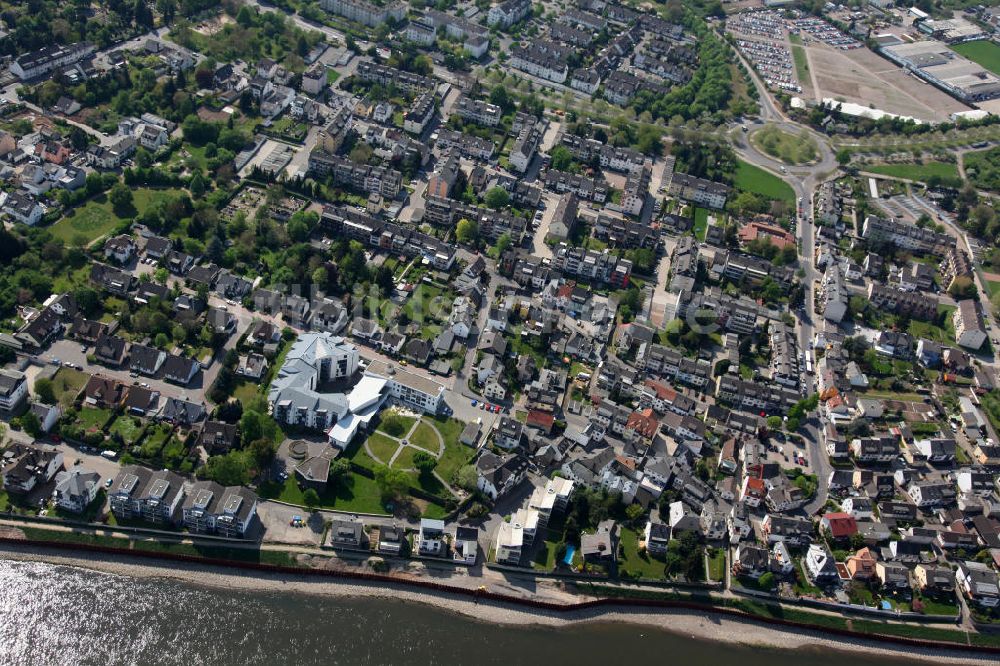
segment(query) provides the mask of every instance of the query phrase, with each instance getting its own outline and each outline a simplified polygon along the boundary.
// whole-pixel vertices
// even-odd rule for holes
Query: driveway
[[[113,479],[121,469],[120,463],[116,461],[107,459],[97,454],[84,453],[66,443],[61,443],[53,445],[64,455],[64,468],[69,471],[77,468],[96,472],[101,475],[102,484],[109,478]],[[79,460],[79,466],[75,463]]]

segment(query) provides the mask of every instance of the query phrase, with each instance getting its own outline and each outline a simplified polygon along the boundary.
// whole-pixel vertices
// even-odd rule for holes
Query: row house
[[[565,83],[568,73],[567,60],[573,49],[547,40],[536,39],[525,46],[521,45],[513,46],[510,51],[509,66],[524,71],[531,75],[556,83]]]
[[[901,249],[924,254],[930,254],[943,255],[956,246],[955,239],[948,235],[897,220],[880,218],[870,215],[865,218],[862,229],[862,238],[871,243],[883,242],[892,244]]]
[[[756,411],[772,414],[783,414],[802,397],[798,391],[779,385],[767,384],[755,381],[745,380],[728,374],[720,376],[716,379],[716,385],[715,396],[722,401],[748,411]]]
[[[390,199],[395,198],[402,185],[402,174],[394,169],[376,166],[357,164],[345,158],[330,154],[318,148],[309,153],[309,171],[318,176],[331,176],[336,184],[344,185],[361,192],[379,194]]]
[[[871,304],[878,309],[920,320],[929,321],[936,319],[938,315],[938,304],[936,298],[920,293],[902,291],[880,283],[873,282],[868,287],[868,299]]]
[[[178,518],[178,511],[184,496],[182,477],[168,470],[154,471],[135,465],[126,465],[117,474],[108,492],[109,505],[112,513],[119,519],[131,520],[139,519],[155,523],[173,524]]]

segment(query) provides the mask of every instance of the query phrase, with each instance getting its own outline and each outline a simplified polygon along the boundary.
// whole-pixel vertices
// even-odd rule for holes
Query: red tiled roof
[[[835,538],[839,538],[850,537],[858,532],[856,519],[852,515],[840,512],[824,514],[823,519],[831,534]]]

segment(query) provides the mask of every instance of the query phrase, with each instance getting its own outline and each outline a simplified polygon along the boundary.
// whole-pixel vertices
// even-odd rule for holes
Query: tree
[[[783,422],[781,416],[771,416],[767,418],[767,425],[769,430],[773,431],[777,431],[781,429]]]
[[[247,485],[250,480],[249,466],[246,454],[242,451],[231,451],[224,455],[210,457],[203,468],[203,476],[224,486],[238,486]]]
[[[489,190],[484,197],[486,205],[495,210],[499,210],[507,207],[510,201],[510,196],[507,190],[502,187],[497,186]]]
[[[394,277],[392,269],[383,264],[377,270],[375,276],[375,283],[381,290],[384,295],[390,295],[394,288]]]
[[[328,485],[335,488],[344,483],[349,478],[351,466],[349,460],[337,458],[331,462],[328,480]]]
[[[490,102],[501,108],[501,110],[505,113],[513,108],[513,103],[507,90],[503,85],[499,85],[493,89],[490,96]]]
[[[246,5],[243,5],[237,13],[236,20],[241,27],[246,28],[253,26],[256,16],[256,12]]]
[[[758,581],[759,587],[765,590],[770,590],[774,587],[775,579],[774,574],[770,572],[766,572],[762,575],[761,575]]]
[[[479,229],[477,223],[464,218],[458,221],[456,228],[456,238],[460,244],[472,244],[479,238]]]
[[[456,472],[455,483],[461,488],[467,491],[471,492],[476,490],[478,483],[478,473],[475,465],[465,465]]]
[[[262,414],[252,410],[246,410],[240,420],[240,429],[241,435],[244,441],[254,441],[263,437]]]
[[[563,171],[568,171],[573,164],[574,160],[572,154],[566,146],[560,145],[553,148],[550,154],[551,158],[551,167],[556,170]]]
[[[384,465],[377,465],[374,470],[375,481],[379,488],[383,501],[392,500],[398,500],[406,491],[409,488],[410,478],[407,473],[402,470],[390,468]]]
[[[20,417],[21,427],[25,432],[35,438],[42,436],[42,430],[39,418],[34,412],[29,410]]]
[[[954,279],[948,289],[949,294],[956,299],[964,299],[975,298],[977,294],[976,288],[970,277],[959,276]]]
[[[40,378],[35,381],[34,388],[35,394],[41,402],[50,405],[54,405],[56,401],[54,385],[51,379],[45,378]]]
[[[273,461],[277,452],[277,443],[270,439],[266,438],[259,438],[250,442],[247,451],[259,470],[270,465]]]
[[[629,522],[634,525],[638,524],[638,521],[645,515],[645,511],[640,504],[633,503],[626,507],[626,517]]]
[[[204,176],[200,172],[196,172],[191,178],[189,184],[189,188],[192,194],[196,198],[201,198],[205,193],[207,186]]]
[[[510,233],[503,233],[498,238],[495,245],[495,258],[499,259],[512,244],[512,239]]]
[[[434,469],[437,465],[437,458],[426,452],[420,451],[414,456],[413,461],[415,467],[422,478],[427,478],[431,477]]]
[[[129,217],[135,213],[134,203],[132,191],[125,183],[118,182],[111,190],[109,197],[114,213],[119,217]]]
[[[307,488],[303,493],[303,501],[309,509],[314,510],[320,505],[320,498],[317,492],[314,488]]]

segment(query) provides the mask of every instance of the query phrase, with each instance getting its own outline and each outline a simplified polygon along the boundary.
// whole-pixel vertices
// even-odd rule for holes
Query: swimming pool
[[[568,545],[565,556],[563,559],[563,563],[568,566],[571,565],[576,551],[576,547],[572,545]]]

